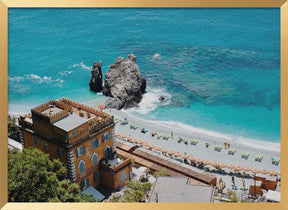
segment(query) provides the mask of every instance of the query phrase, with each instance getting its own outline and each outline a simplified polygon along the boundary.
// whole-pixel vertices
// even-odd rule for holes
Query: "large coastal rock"
[[[97,92],[103,91],[101,90],[103,89],[102,82],[102,62],[101,60],[98,62],[94,62],[93,68],[92,68],[91,72],[91,76],[89,84],[90,88],[90,90]]]
[[[139,68],[136,62],[136,58],[133,54],[129,54],[127,59],[120,57],[115,60],[115,64],[110,65],[109,70],[105,74],[105,78],[103,90],[104,95],[112,97],[105,102],[105,108],[115,108],[119,110],[123,108],[128,108],[135,107],[141,100],[145,91],[146,87],[146,80],[142,76]]]

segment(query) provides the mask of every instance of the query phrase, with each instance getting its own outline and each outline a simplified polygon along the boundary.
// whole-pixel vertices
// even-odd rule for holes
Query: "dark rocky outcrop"
[[[89,84],[90,88],[90,90],[97,92],[98,92],[102,91],[103,87],[102,86],[102,61],[98,61],[100,62],[94,62],[93,68],[92,68],[91,72],[91,76]]]
[[[110,65],[109,70],[105,74],[105,78],[103,90],[104,95],[112,97],[105,102],[105,107],[110,108],[115,108],[119,110],[123,108],[128,108],[135,107],[141,100],[145,91],[146,87],[146,80],[142,76],[139,68],[136,62],[136,58],[133,54],[129,54],[127,59],[120,57],[115,60],[115,64]]]

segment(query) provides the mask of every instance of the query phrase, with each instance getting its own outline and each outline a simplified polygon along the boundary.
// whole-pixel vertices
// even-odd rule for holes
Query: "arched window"
[[[79,163],[78,167],[81,175],[83,173],[85,172],[85,163],[82,159]]]
[[[125,171],[122,171],[121,175],[121,179],[122,181],[126,179],[126,175]]]
[[[94,166],[98,164],[98,154],[94,152],[92,156],[93,166],[94,164]]]

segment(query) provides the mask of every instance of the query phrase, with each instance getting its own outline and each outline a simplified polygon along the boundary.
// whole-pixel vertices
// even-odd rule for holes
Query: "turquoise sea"
[[[278,147],[280,142],[280,9],[274,9],[15,9],[11,8],[8,14],[8,40],[8,102],[9,112],[27,112],[32,107],[51,99],[57,99],[63,96],[80,102],[84,102],[104,97],[89,91],[90,71],[94,61],[102,60],[104,74],[118,56],[125,57],[132,52],[137,58],[137,62],[144,77],[147,81],[147,91],[139,107],[128,111],[129,113],[148,120],[167,121],[174,125],[189,126],[206,129],[229,135],[236,139],[251,142],[260,142]],[[166,97],[163,103],[157,102],[160,95]]]

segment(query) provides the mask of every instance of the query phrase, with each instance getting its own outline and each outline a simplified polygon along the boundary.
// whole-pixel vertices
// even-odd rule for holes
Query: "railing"
[[[99,121],[91,125],[90,124],[89,131],[90,135],[100,130],[105,127],[114,123],[114,116],[109,116],[109,117],[101,121]]]
[[[29,129],[33,130],[33,123],[26,121],[25,118],[21,118],[21,116],[18,121],[20,126],[22,126]]]
[[[77,108],[79,108],[90,113],[95,114],[93,115],[99,116],[105,119],[106,118],[110,116],[106,113],[98,110],[94,108],[89,107],[85,105],[79,103],[63,97],[59,100],[62,101],[62,102]]]
[[[125,166],[129,165],[131,163],[131,159],[129,158],[128,158],[119,164],[115,166],[110,166],[107,164],[103,164],[105,163],[100,162],[100,167],[106,169],[110,171],[115,172],[124,167]]]

